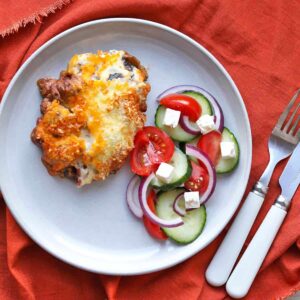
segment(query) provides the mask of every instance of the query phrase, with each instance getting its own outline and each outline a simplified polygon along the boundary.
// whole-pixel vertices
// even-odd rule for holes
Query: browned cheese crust
[[[146,119],[145,112],[147,108],[146,98],[150,90],[150,85],[146,82],[148,75],[146,70],[140,63],[138,59],[124,51],[117,51],[113,51],[83,54],[73,56],[68,65],[67,70],[61,72],[59,79],[49,78],[39,79],[37,83],[43,98],[40,107],[42,114],[32,132],[32,141],[42,149],[42,160],[50,175],[70,178],[74,180],[81,186],[90,183],[94,180],[104,180],[108,175],[116,172],[121,168],[133,147],[133,140],[137,130],[143,127]]]

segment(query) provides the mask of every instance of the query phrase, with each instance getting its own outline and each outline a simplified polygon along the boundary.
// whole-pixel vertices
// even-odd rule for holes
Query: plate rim
[[[15,83],[20,76],[33,59],[35,59],[40,53],[58,40],[71,33],[86,27],[105,23],[128,22],[128,23],[141,24],[164,30],[190,43],[211,60],[221,72],[225,76],[239,101],[245,118],[246,131],[249,148],[249,155],[245,171],[246,175],[246,180],[243,188],[240,189],[240,199],[236,204],[231,214],[228,214],[224,220],[219,232],[209,238],[203,243],[201,247],[192,248],[190,252],[183,255],[175,261],[168,262],[163,265],[145,270],[133,271],[129,270],[116,272],[105,269],[94,268],[90,266],[85,266],[83,262],[79,260],[75,261],[71,259],[68,259],[68,255],[64,255],[58,252],[49,245],[39,241],[39,237],[35,235],[25,221],[20,217],[7,200],[4,184],[0,182],[0,189],[4,200],[15,220],[30,238],[43,249],[55,257],[66,263],[76,267],[90,272],[111,275],[136,275],[145,274],[166,269],[178,264],[193,256],[208,246],[211,242],[217,238],[229,222],[236,211],[241,202],[246,189],[250,174],[252,159],[252,136],[249,118],[244,101],[235,83],[223,65],[219,62],[217,58],[199,43],[190,37],[183,33],[166,25],[160,23],[138,18],[125,18],[110,18],[93,20],[72,27],[56,35],[42,45],[29,56],[14,75],[4,93],[0,105],[0,118],[1,118],[8,96],[13,88]]]

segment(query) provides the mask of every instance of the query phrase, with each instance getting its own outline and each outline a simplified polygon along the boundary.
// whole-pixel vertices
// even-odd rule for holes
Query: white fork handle
[[[241,298],[245,296],[248,292],[264,259],[267,254],[272,243],[280,227],[283,222],[287,212],[281,208],[273,205],[266,216],[263,222],[259,228],[239,262],[230,277],[226,285],[226,289],[229,295],[234,298]]]
[[[225,284],[231,272],[240,252],[252,226],[259,211],[262,205],[264,198],[258,195],[253,192],[249,192],[248,196],[223,241],[212,260],[206,271],[206,278],[209,283],[214,286],[220,286]]]

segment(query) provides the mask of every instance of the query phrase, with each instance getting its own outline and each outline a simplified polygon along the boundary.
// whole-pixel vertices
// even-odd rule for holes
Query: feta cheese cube
[[[204,115],[200,117],[196,122],[198,126],[199,127],[202,134],[206,134],[216,129],[215,123],[214,120],[214,116],[206,115]]]
[[[165,112],[165,113],[163,121],[163,125],[170,126],[174,128],[178,125],[180,117],[181,112],[179,111],[167,108]]]
[[[221,154],[222,158],[226,159],[235,158],[236,156],[235,146],[233,142],[221,142],[220,144],[221,150]]]
[[[156,172],[156,177],[163,182],[168,183],[169,183],[172,177],[174,169],[175,168],[171,165],[163,162],[163,163],[160,164],[159,167]]]
[[[195,191],[191,192],[186,192],[184,193],[185,207],[187,209],[194,208],[198,208],[200,207],[200,203],[199,192]]]

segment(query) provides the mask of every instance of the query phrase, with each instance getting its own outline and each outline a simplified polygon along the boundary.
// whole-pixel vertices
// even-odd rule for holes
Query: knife
[[[280,177],[279,182],[281,189],[281,193],[277,198],[251,241],[249,245],[230,276],[226,285],[226,290],[229,295],[234,298],[242,298],[247,294],[264,260],[280,227],[283,222],[292,199],[300,183],[300,144],[298,144],[289,160]]]

